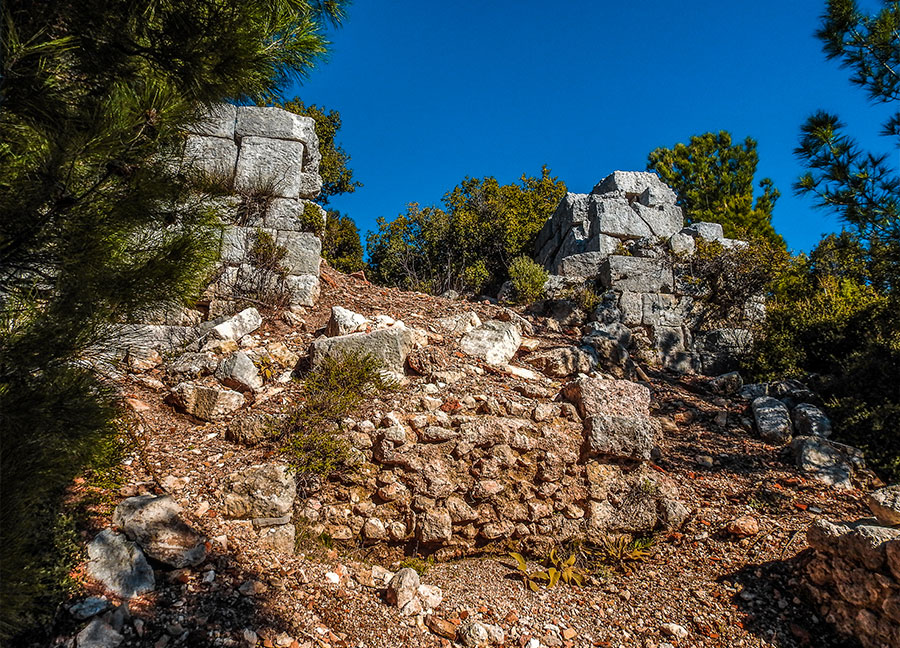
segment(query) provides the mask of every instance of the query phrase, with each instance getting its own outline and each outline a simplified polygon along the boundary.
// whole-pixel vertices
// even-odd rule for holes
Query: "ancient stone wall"
[[[724,237],[722,226],[714,223],[695,223],[685,227],[681,208],[676,205],[676,194],[653,173],[616,171],[597,184],[590,194],[568,193],[537,237],[536,258],[551,274],[549,286],[564,286],[590,279],[609,292],[604,300],[602,312],[593,315],[598,324],[591,333],[606,333],[617,340],[622,335],[613,329],[620,324],[631,329],[632,352],[662,367],[681,372],[700,371],[707,374],[717,374],[727,370],[734,355],[749,342],[749,332],[742,329],[723,329],[699,332],[692,314],[696,296],[696,287],[683,280],[673,260],[676,255],[692,255],[699,238],[730,248],[746,243]]]
[[[232,190],[235,198],[227,202],[228,220],[222,234],[220,254],[223,270],[214,288],[210,315],[229,314],[235,310],[228,297],[237,297],[260,291],[280,289],[286,292],[290,303],[311,306],[317,297],[321,243],[316,233],[324,225],[325,211],[312,201],[321,191],[322,180],[318,172],[321,157],[313,119],[272,107],[240,106],[223,104],[213,110],[206,121],[196,127],[186,140],[185,159],[189,165]],[[260,241],[271,242],[287,251],[280,263],[284,271],[267,276],[253,261],[253,249]]]
[[[838,524],[818,519],[807,532],[807,539],[814,552],[805,569],[805,587],[818,605],[825,620],[850,637],[856,637],[865,648],[889,648],[900,646],[900,528],[888,526],[877,519],[865,519],[854,522]],[[895,510],[893,523],[900,521]]]

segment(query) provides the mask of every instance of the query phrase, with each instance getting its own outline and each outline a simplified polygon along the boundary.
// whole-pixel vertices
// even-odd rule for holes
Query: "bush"
[[[545,269],[530,258],[524,255],[515,258],[510,265],[509,273],[518,301],[522,303],[531,303],[543,297],[544,286],[549,277]]]
[[[339,357],[327,357],[305,377],[303,390],[304,398],[302,406],[290,413],[278,426],[277,433],[284,442],[283,450],[288,455],[290,465],[300,475],[314,475],[326,477],[345,466],[349,457],[349,445],[341,435],[343,422],[365,399],[382,391],[395,388],[396,383],[384,377],[380,361],[371,355],[347,354]]]
[[[321,208],[310,202],[305,202],[300,218],[303,231],[315,234],[317,236],[321,237],[325,229],[326,224],[322,214]]]

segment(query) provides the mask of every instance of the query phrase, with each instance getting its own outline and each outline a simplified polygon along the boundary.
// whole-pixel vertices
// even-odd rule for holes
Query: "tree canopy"
[[[213,261],[217,214],[213,198],[222,188],[203,184],[180,164],[186,128],[200,120],[208,105],[225,100],[243,101],[275,99],[287,81],[306,75],[327,51],[326,27],[342,20],[344,3],[336,0],[166,0],[146,4],[128,0],[9,0],[2,5],[3,27],[0,92],[0,382],[0,457],[4,482],[0,512],[0,638],[27,626],[46,591],[40,559],[47,551],[43,512],[52,504],[54,494],[80,470],[112,427],[115,413],[109,389],[96,368],[111,325],[196,296]]]
[[[733,144],[731,135],[725,130],[716,134],[711,132],[691,137],[688,144],[678,143],[671,149],[659,147],[648,155],[648,170],[656,172],[678,195],[678,204],[683,208],[687,222],[714,222],[722,225],[726,236],[738,238],[742,236],[757,236],[784,246],[783,240],[775,231],[771,223],[772,213],[780,193],[769,178],[761,179],[757,185],[763,190],[754,200],[754,178],[758,164],[757,143],[749,137],[741,144]]]
[[[381,283],[416,289],[436,294],[451,289],[461,291],[478,291],[497,288],[508,276],[509,265],[516,256],[532,254],[536,236],[566,193],[565,183],[552,176],[545,165],[539,177],[523,175],[518,183],[502,185],[494,177],[467,178],[443,196],[443,207],[410,204],[406,212],[392,221],[378,218],[378,231],[368,234],[367,247],[372,278]]]

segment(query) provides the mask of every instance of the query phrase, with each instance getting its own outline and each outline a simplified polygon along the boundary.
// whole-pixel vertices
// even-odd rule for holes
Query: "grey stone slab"
[[[320,283],[317,275],[291,275],[286,278],[285,282],[291,294],[291,303],[295,305],[310,306],[314,306],[317,299],[320,293]]]
[[[632,326],[641,325],[643,316],[643,297],[641,293],[627,291],[623,291],[619,298],[619,310],[621,311],[622,321],[625,325]]]
[[[87,546],[89,560],[86,568],[90,575],[101,582],[110,591],[124,598],[131,598],[155,589],[155,580],[153,572],[140,548],[121,534],[115,532],[111,529],[104,529]]]
[[[211,107],[204,117],[204,119],[192,127],[191,131],[196,134],[233,140],[235,135],[235,131],[236,113],[237,109],[233,104],[221,103]]]
[[[654,236],[659,238],[666,239],[679,232],[683,227],[684,218],[681,208],[675,205],[665,205],[657,207],[645,206],[639,203],[634,203],[632,207],[642,219],[650,228]]]
[[[276,238],[277,245],[284,247],[287,253],[281,263],[287,270],[289,275],[311,275],[318,276],[321,258],[321,240],[312,233],[289,231],[278,231]]]
[[[694,237],[700,237],[708,241],[713,241],[724,238],[724,232],[721,224],[705,222],[695,222],[684,228],[682,232]]]
[[[589,207],[589,214],[591,225],[593,231],[624,239],[634,239],[654,236],[650,227],[631,206],[627,200],[618,198],[605,198],[601,196],[591,196]]]
[[[203,174],[230,187],[234,181],[236,164],[238,157],[238,147],[232,139],[194,135],[190,135],[185,142],[184,158],[185,164]]]
[[[616,171],[612,173],[599,182],[592,190],[591,194],[603,194],[617,192],[634,195],[636,197],[640,196],[648,187],[652,187],[664,195],[675,195],[670,188],[662,182],[656,174],[652,172]]]
[[[583,278],[592,277],[599,275],[601,265],[608,255],[608,253],[600,252],[584,252],[586,253],[576,254],[563,258],[558,265],[558,273],[563,276],[570,277],[579,277]]]
[[[234,186],[236,191],[249,194],[267,194],[285,198],[297,198],[309,192],[309,180],[302,170],[304,147],[302,142],[248,136],[242,139],[234,179]]]
[[[762,396],[752,400],[752,409],[755,419],[758,432],[764,440],[775,443],[785,443],[791,440],[793,429],[788,408],[777,399],[767,396]]]
[[[633,257],[614,255],[607,258],[601,268],[600,277],[601,282],[605,288],[624,291],[648,293],[653,292],[672,292],[673,282],[673,274],[671,265],[664,259]]]
[[[312,142],[315,137],[315,121],[310,117],[298,115],[276,107],[241,106],[237,107],[235,133],[239,138],[254,137],[272,138],[305,142]]]

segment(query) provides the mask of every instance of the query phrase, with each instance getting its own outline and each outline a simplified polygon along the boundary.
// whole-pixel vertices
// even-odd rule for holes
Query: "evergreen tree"
[[[754,199],[754,178],[758,162],[757,143],[751,138],[746,138],[743,144],[733,144],[731,136],[727,131],[691,136],[689,144],[677,143],[673,149],[657,148],[649,154],[647,169],[656,172],[678,195],[678,204],[683,208],[687,222],[714,222],[722,225],[726,236],[738,238],[742,236],[757,236],[783,246],[783,240],[775,231],[771,223],[774,206],[780,195],[770,178],[765,178],[757,184],[764,191]]]
[[[313,104],[307,106],[298,96],[289,101],[275,105],[296,114],[311,117],[315,122],[315,129],[319,142],[321,157],[319,172],[323,181],[323,188],[317,200],[324,205],[328,204],[330,197],[353,192],[364,185],[353,178],[353,170],[347,166],[351,158],[335,139],[342,125],[340,112]]]
[[[532,254],[536,236],[566,193],[565,184],[553,177],[545,165],[539,177],[521,176],[519,184],[500,185],[495,177],[466,178],[443,197],[444,209],[434,206],[421,208],[411,203],[406,212],[391,222],[378,218],[378,231],[368,234],[369,269],[374,280],[385,284],[402,286],[437,294],[450,289],[468,291],[494,290],[508,278],[508,267],[515,257]]]
[[[336,211],[329,210],[326,215],[326,224],[322,239],[322,255],[333,268],[345,273],[351,273],[364,269],[363,250],[359,233],[355,223],[349,216],[343,215]]]
[[[45,527],[57,492],[81,469],[113,426],[115,411],[110,388],[94,368],[111,325],[196,296],[212,262],[217,213],[211,198],[218,191],[179,166],[185,129],[199,120],[207,106],[223,100],[242,101],[275,99],[286,81],[306,74],[327,50],[324,28],[341,20],[344,3],[338,0],[169,0],[147,3],[124,0],[8,0],[2,6],[3,27],[0,102],[0,456],[3,483],[0,510],[0,639],[34,622],[34,611],[53,607],[39,597],[48,595],[44,557],[51,552]]]

